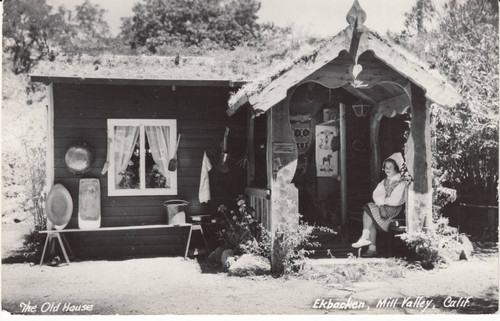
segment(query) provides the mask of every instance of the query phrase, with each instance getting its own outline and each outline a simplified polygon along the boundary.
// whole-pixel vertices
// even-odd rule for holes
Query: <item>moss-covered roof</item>
[[[253,76],[253,72],[239,65],[237,69],[230,61],[222,61],[212,57],[181,57],[137,56],[103,55],[97,57],[85,55],[74,56],[60,55],[53,61],[42,61],[32,73],[32,76],[61,77],[90,78],[127,79],[175,79],[198,80],[245,80]]]
[[[31,75],[31,80],[49,82],[67,78],[79,81],[91,80],[100,83],[115,79],[131,80],[135,83],[144,83],[148,80],[197,81],[225,81],[229,84],[238,82],[237,86],[246,83],[239,91],[232,95],[229,101],[229,114],[233,113],[246,102],[265,101],[265,105],[259,106],[262,111],[273,106],[289,88],[337,57],[341,51],[349,51],[351,41],[352,29],[348,27],[337,35],[318,43],[303,41],[299,43],[273,44],[265,48],[241,47],[231,51],[219,50],[207,52],[202,56],[190,55],[162,56],[150,56],[146,55],[136,56],[103,54],[99,55],[76,55],[60,54],[52,61],[41,61]],[[437,71],[430,68],[409,52],[365,28],[365,34],[368,46],[362,50],[373,50],[376,56],[388,66],[427,90],[427,95],[431,100],[440,104],[449,105],[457,102],[458,94]]]
[[[244,86],[230,97],[228,114],[232,114],[241,106],[249,102],[257,111],[264,112],[286,97],[287,90],[339,56],[342,51],[349,52],[352,35],[352,27],[347,27],[337,35],[325,41],[307,54],[299,55],[297,59],[282,65],[274,71],[263,74]],[[428,64],[420,60],[414,55],[403,48],[382,37],[376,33],[364,27],[363,36],[365,40],[364,46],[359,54],[371,50],[379,60],[426,91],[426,96],[432,101],[442,105],[452,106],[459,102],[461,98],[459,94],[437,70],[430,68]]]
[[[289,42],[285,39],[278,43],[274,42],[266,47],[239,47],[234,50],[212,50],[203,52],[203,55],[191,54],[181,54],[169,56],[162,56],[140,55],[141,56],[104,54],[96,55],[78,55],[60,54],[53,61],[45,60],[40,62],[31,74],[32,79],[66,78],[85,79],[91,78],[96,79],[122,79],[145,80],[209,80],[250,81],[257,78],[264,70],[268,70],[280,64],[286,63],[306,48],[313,48],[304,38],[299,43],[297,40]]]
[[[246,101],[248,97],[259,93],[274,80],[285,74],[296,66],[303,65],[312,65],[316,63],[316,58],[319,52],[323,50],[333,43],[340,41],[347,40],[348,27],[335,36],[325,40],[320,43],[315,47],[304,50],[297,55],[295,59],[290,60],[274,66],[273,68],[269,69],[265,73],[261,73],[254,79],[246,84],[238,91],[232,95],[229,100],[229,106],[234,109],[237,109],[243,101]],[[348,46],[348,41],[343,45]]]

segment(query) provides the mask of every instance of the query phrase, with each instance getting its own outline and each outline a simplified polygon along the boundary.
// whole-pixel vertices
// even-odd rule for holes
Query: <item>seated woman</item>
[[[363,228],[361,237],[357,242],[352,244],[352,247],[357,248],[363,247],[368,245],[369,247],[364,256],[367,257],[372,257],[377,255],[376,248],[376,240],[377,230],[387,232],[392,219],[396,217],[402,210],[405,202],[404,195],[406,184],[400,174],[400,167],[403,163],[403,159],[401,153],[396,153],[384,161],[383,165],[383,169],[387,177],[379,183],[373,193],[373,202],[366,204],[363,208]]]

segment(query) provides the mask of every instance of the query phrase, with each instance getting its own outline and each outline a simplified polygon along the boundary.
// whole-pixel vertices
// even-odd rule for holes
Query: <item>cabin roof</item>
[[[364,53],[372,52],[373,56],[395,72],[407,79],[424,90],[428,99],[440,105],[453,106],[460,102],[461,98],[459,94],[437,70],[431,68],[428,64],[421,61],[408,51],[365,27],[361,25],[366,18],[366,14],[360,18],[355,15],[361,15],[358,10],[362,10],[356,0],[353,7],[359,6],[355,9],[354,18],[349,16],[353,9],[348,14],[347,20],[351,25],[333,37],[326,40],[308,54],[300,56],[292,62],[271,73],[262,76],[258,79],[246,84],[230,97],[228,114],[232,115],[240,107],[249,102],[257,112],[265,112],[285,98],[288,90],[334,60],[353,51],[352,45],[353,34],[361,29],[363,39],[355,53],[356,59],[351,56],[350,76],[352,81],[345,81],[344,87],[353,93],[352,82],[356,81],[351,70],[357,58]],[[361,22],[355,19],[364,19]]]
[[[48,83],[53,82],[74,83],[109,84],[173,85],[179,85],[194,86],[198,85],[238,87],[247,82],[246,80],[253,75],[250,69],[240,68],[236,71],[230,60],[226,61],[212,57],[147,56],[103,55],[98,56],[80,55],[75,56],[61,55],[53,61],[41,61],[30,75],[32,81]]]
[[[168,51],[169,56],[147,55],[115,55],[111,54],[83,55],[59,54],[52,61],[46,60],[40,61],[30,75],[32,81],[45,83],[58,82],[69,83],[117,84],[152,85],[160,84],[165,85],[194,85],[233,86],[238,87],[256,78],[264,70],[268,70],[275,66],[285,64],[294,59],[298,51],[306,52],[315,45],[308,39],[296,39],[291,35],[287,38],[279,38],[279,46],[276,39],[271,39],[271,44],[265,47],[241,46],[233,50],[215,49],[201,52],[180,48],[173,48]]]

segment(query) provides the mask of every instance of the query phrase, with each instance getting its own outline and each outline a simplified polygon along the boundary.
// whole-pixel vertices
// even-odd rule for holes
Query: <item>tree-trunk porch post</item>
[[[407,143],[407,167],[409,172],[413,179],[413,183],[409,185],[408,193],[407,216],[407,231],[411,233],[422,230],[422,228],[430,226],[432,218],[432,169],[431,164],[432,160],[431,141],[430,110],[430,105],[426,98],[423,90],[416,86],[412,85],[412,116],[410,128],[410,133]]]

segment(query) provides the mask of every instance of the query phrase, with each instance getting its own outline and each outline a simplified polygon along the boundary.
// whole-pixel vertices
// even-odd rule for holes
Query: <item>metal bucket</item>
[[[168,221],[167,221],[169,225],[184,224],[186,223],[186,216],[185,212],[189,204],[190,203],[184,200],[167,200],[163,204],[167,212],[167,217]]]

